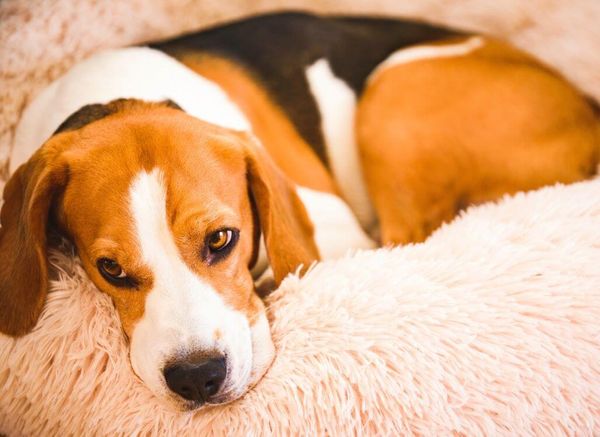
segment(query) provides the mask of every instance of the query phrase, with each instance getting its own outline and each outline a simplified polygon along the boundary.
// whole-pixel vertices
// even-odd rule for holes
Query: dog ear
[[[0,332],[13,336],[19,336],[28,333],[35,325],[43,307],[48,289],[48,265],[46,253],[47,245],[46,229],[52,201],[66,186],[68,175],[68,167],[65,161],[60,159],[60,143],[72,133],[67,133],[52,138],[26,163],[21,166],[7,182],[3,195],[4,202],[0,214]]]
[[[252,204],[261,229],[263,234],[268,258],[273,271],[277,286],[289,272],[294,272],[301,264],[303,273],[315,261],[319,261],[319,253],[313,237],[314,232],[312,224],[302,202],[298,196],[294,187],[274,163],[270,157],[254,139],[250,138],[246,150],[246,162],[248,185]],[[261,233],[255,233],[254,248],[258,249],[258,238]]]

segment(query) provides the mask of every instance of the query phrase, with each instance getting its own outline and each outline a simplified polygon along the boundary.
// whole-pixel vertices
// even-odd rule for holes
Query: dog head
[[[73,241],[87,274],[99,289],[111,296],[130,344],[130,358],[134,371],[151,390],[185,409],[231,401],[241,395],[266,372],[274,352],[263,303],[256,294],[250,270],[256,259],[262,233],[276,284],[300,266],[308,267],[318,256],[312,226],[294,188],[252,137],[203,122],[170,105],[119,99],[106,105],[89,105],[70,117],[27,163],[21,166],[6,185],[0,220],[0,332],[14,336],[24,335],[35,326],[48,290],[47,226],[53,226]]]

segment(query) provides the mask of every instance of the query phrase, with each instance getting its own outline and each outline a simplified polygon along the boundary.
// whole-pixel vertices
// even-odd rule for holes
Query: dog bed
[[[161,403],[132,373],[128,360],[128,348],[110,299],[93,287],[69,250],[51,253],[57,276],[39,324],[31,334],[17,340],[0,335],[0,434],[17,435],[287,435],[451,435],[600,435],[600,179],[567,186],[550,187],[472,209],[419,245],[350,254],[347,258],[318,264],[304,278],[288,277],[268,302],[277,357],[264,379],[242,399],[228,405],[189,413],[176,412]],[[0,5],[0,151],[4,160],[10,149],[14,125],[24,105],[43,85],[96,48],[127,44],[171,34],[249,12],[269,9],[277,2],[197,2],[163,0],[152,3],[122,0],[110,2],[56,0],[51,6],[44,1],[4,0]],[[322,2],[298,1],[294,4],[324,10],[405,13],[481,29],[509,38],[551,62],[593,96],[600,97],[599,59],[595,55],[600,39],[595,26],[600,6],[583,0],[567,4],[545,0],[528,2],[458,1],[382,2]]]
[[[19,341],[0,336],[0,430],[10,435],[134,435],[159,434],[178,435],[440,435],[599,435],[600,425],[600,179],[566,187],[557,186],[474,209],[433,235],[425,244],[358,253],[341,260],[320,263],[302,279],[289,276],[268,300],[277,357],[264,379],[242,399],[227,406],[191,413],[180,413],[167,409],[132,373],[117,316],[108,297],[95,290],[74,258],[54,252],[53,261],[60,271],[36,330]]]

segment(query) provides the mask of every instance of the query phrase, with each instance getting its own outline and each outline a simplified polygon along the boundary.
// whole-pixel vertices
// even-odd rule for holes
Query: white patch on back
[[[35,152],[51,135],[65,119],[84,105],[98,103],[106,103],[119,98],[136,98],[149,101],[173,100],[191,115],[211,123],[238,130],[250,130],[250,124],[243,114],[218,85],[200,76],[173,58],[155,49],[138,47],[104,51],[94,55],[75,65],[64,75],[53,82],[38,95],[26,109],[16,129],[14,142],[10,159],[10,170],[11,174]]]
[[[314,227],[315,233],[315,240],[322,259],[335,259],[341,257],[351,249],[371,249],[376,247],[375,243],[365,234],[352,211],[344,201],[337,196],[327,193],[317,191],[302,187],[298,187],[297,192],[305,207]]]
[[[297,186],[296,191],[305,208],[314,228],[314,239],[322,260],[335,259],[342,257],[352,249],[372,249],[377,247],[376,243],[365,233],[352,210],[341,198],[335,195],[310,189],[305,187]],[[255,284],[258,289],[274,289],[272,268],[260,269],[254,272]],[[268,266],[268,258],[263,239],[261,235],[258,264]]]
[[[207,351],[218,350],[227,356],[228,372],[222,390],[238,394],[242,394],[250,381],[253,359],[251,331],[247,318],[241,313],[227,306],[219,294],[189,268],[180,255],[167,221],[166,194],[161,172],[155,168],[151,173],[141,172],[134,180],[130,188],[130,206],[142,260],[151,269],[153,277],[153,286],[146,299],[144,315],[136,324],[132,334],[130,352],[132,365],[136,373],[153,391],[164,394],[168,393],[162,372],[165,361],[198,350]],[[217,341],[212,334],[218,329],[223,336]]]
[[[423,45],[401,49],[393,53],[375,68],[368,77],[367,82],[368,83],[374,80],[378,74],[389,68],[399,65],[425,60],[432,59],[463,56],[468,54],[483,46],[485,42],[483,37],[475,36],[457,44],[439,45]]]
[[[343,195],[363,226],[367,228],[371,227],[375,220],[375,214],[367,192],[362,173],[354,129],[356,105],[356,97],[352,89],[343,81],[334,75],[327,60],[320,59],[306,69],[306,75],[310,90],[316,101],[321,117],[321,125],[326,145],[327,152],[333,175]]]

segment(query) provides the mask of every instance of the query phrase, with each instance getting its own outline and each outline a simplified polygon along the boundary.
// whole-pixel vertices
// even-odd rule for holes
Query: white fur
[[[130,355],[133,368],[150,389],[159,395],[172,396],[165,383],[162,372],[165,362],[198,350],[207,351],[218,350],[227,357],[227,377],[217,397],[235,398],[246,390],[251,381],[251,372],[262,373],[273,355],[269,330],[258,322],[255,333],[261,338],[253,338],[247,318],[241,313],[228,306],[214,289],[194,273],[182,259],[180,255],[167,221],[165,189],[161,172],[155,169],[151,173],[141,172],[134,180],[130,188],[130,206],[142,259],[151,269],[153,276],[153,287],[146,298],[144,315],[137,323],[132,334]],[[253,369],[253,344],[261,350],[255,352],[263,369]],[[217,341],[214,334],[218,329],[222,335]]]
[[[368,194],[362,173],[355,134],[354,126],[356,106],[356,97],[354,91],[342,80],[335,76],[327,60],[319,59],[305,70],[310,90],[316,101],[321,117],[321,126],[333,175],[343,194],[363,226],[367,228],[371,227],[376,219]]]
[[[24,112],[15,134],[15,140],[10,161],[10,169],[11,173],[21,164],[25,162],[51,135],[66,118],[84,105],[96,103],[106,103],[117,98],[136,98],[149,101],[173,100],[188,113],[208,122],[238,130],[250,130],[250,124],[242,113],[219,86],[194,72],[176,60],[157,50],[147,48],[133,47],[100,52],[77,64],[63,76],[46,87],[32,102]]]
[[[314,228],[314,238],[322,260],[335,259],[340,257],[355,249],[372,249],[376,247],[376,243],[367,236],[350,207],[338,196],[297,186],[296,191],[305,208]],[[273,272],[270,267],[266,249],[263,238],[261,236],[257,261],[252,271],[257,289],[261,290],[272,289],[274,284],[273,279]]]
[[[272,362],[275,355],[275,348],[272,340],[270,326],[267,317],[263,311],[256,320],[252,321],[250,327],[251,331],[252,347],[253,356],[252,357],[252,364],[249,384],[255,384],[262,378]]]
[[[322,260],[335,259],[343,256],[352,250],[365,249],[372,249],[376,247],[376,243],[367,236],[350,207],[339,196],[309,189],[305,187],[297,186],[296,191],[305,208],[314,228],[314,238]],[[264,239],[261,237],[257,261],[252,273],[255,280],[255,284],[258,289],[267,289],[273,287],[273,273],[269,265]]]
[[[351,249],[370,249],[376,247],[375,243],[365,234],[352,211],[342,199],[334,195],[316,191],[302,187],[298,187],[297,192],[305,207],[314,227],[315,233],[315,240],[322,259],[333,259],[341,257]]]
[[[395,66],[430,59],[454,57],[466,55],[476,50],[484,45],[485,41],[482,37],[474,36],[458,44],[438,45],[430,45],[432,46],[423,45],[401,49],[393,53],[375,68],[369,76],[367,82],[372,82],[379,74],[385,70]]]

